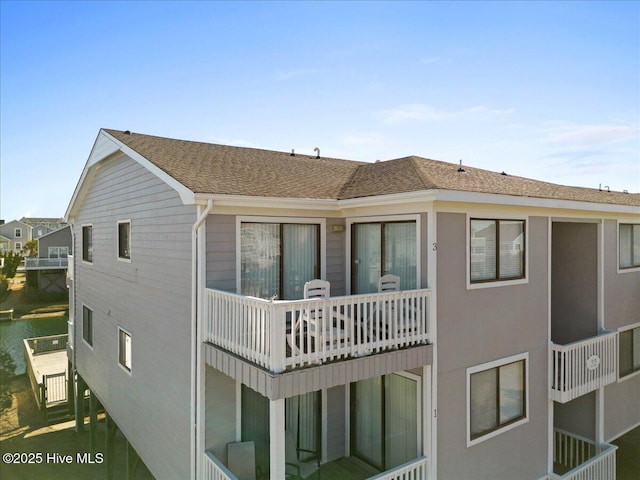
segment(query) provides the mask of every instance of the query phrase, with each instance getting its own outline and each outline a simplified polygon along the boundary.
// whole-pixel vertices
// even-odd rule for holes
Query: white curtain
[[[241,228],[241,287],[243,295],[253,296],[263,298],[269,298],[280,293],[280,226],[276,224],[256,223],[242,223]]]
[[[418,455],[418,425],[417,416],[418,402],[417,381],[395,374],[385,376],[385,458],[386,462],[385,469],[389,469],[415,459]]]
[[[500,221],[500,279],[517,278],[521,278],[523,274],[524,237],[524,221]]]
[[[471,268],[470,277],[472,281],[476,281],[487,280],[496,278],[496,222],[492,220],[471,220]]]
[[[318,225],[292,224],[285,224],[282,231],[283,239],[283,299],[303,299],[304,284],[308,281],[319,277],[320,270],[318,263],[319,253],[318,242]]]
[[[417,262],[416,227],[416,222],[404,222],[402,223],[389,223],[384,225],[384,266],[383,273],[397,275],[401,277],[400,285],[403,290],[416,289]]]
[[[383,445],[382,441],[383,425],[382,406],[383,402],[382,377],[376,377],[354,383],[352,391],[353,398],[352,410],[353,422],[352,441],[354,454],[382,471],[382,449]]]
[[[318,262],[319,256],[319,247],[318,243],[319,225],[290,224],[244,223],[241,226],[241,286],[243,295],[267,298],[277,295],[279,299],[299,299],[303,297],[304,283],[319,276],[320,270]],[[279,284],[282,276],[283,285]]]
[[[377,292],[378,287],[377,284],[378,280],[381,275],[381,224],[375,223],[370,224],[354,224],[353,229],[352,274],[353,282],[352,289],[352,293],[360,294]]]

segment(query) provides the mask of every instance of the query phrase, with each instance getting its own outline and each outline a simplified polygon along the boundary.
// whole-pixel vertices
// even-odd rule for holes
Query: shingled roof
[[[465,166],[461,173],[458,165],[414,156],[381,162],[371,163],[331,158],[317,158],[311,156],[251,148],[229,146],[173,139],[107,129],[103,130],[132,149],[195,193],[288,198],[323,199],[347,199],[436,189],[508,195],[526,197],[636,206],[640,206],[640,195],[560,185]]]

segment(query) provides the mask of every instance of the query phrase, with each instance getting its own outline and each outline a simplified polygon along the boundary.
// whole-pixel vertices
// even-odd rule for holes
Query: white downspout
[[[198,231],[201,226],[208,216],[213,207],[213,200],[209,199],[205,208],[201,212],[202,206],[198,206],[199,214],[192,228],[192,249],[191,290],[192,294],[191,303],[191,381],[190,404],[191,409],[190,416],[191,428],[190,455],[191,459],[190,474],[190,478],[196,479],[198,473],[197,469],[202,452],[198,452],[200,429],[202,426],[198,424],[198,410],[200,407],[198,403],[201,389],[200,374],[201,369],[200,340],[201,334],[199,326],[198,307],[198,294],[200,287],[200,279],[198,275],[199,265]]]

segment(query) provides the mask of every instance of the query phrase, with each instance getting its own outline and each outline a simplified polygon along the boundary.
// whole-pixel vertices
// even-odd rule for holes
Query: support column
[[[269,425],[270,447],[270,478],[285,478],[285,399],[269,400]]]
[[[107,480],[115,480],[115,466],[116,462],[115,455],[115,435],[118,428],[116,424],[107,412],[105,416],[106,427],[105,444]]]
[[[84,418],[85,414],[84,403],[84,393],[87,388],[87,385],[81,376],[78,373],[76,381],[76,399],[75,412],[76,432],[84,432]]]
[[[97,399],[93,391],[90,394],[90,447],[92,454],[95,454],[97,450],[97,425],[98,421],[97,416]]]
[[[74,373],[73,364],[68,360],[67,373],[67,402],[69,410],[68,412],[71,416],[75,414],[75,390]]]

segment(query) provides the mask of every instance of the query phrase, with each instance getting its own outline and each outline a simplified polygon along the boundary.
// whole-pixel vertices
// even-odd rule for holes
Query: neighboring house
[[[0,253],[4,253],[10,250],[11,239],[4,236],[5,235],[0,235]]]
[[[415,157],[368,163],[169,139],[115,130],[100,130],[65,216],[73,231],[75,253],[70,274],[70,360],[77,375],[76,392],[91,391],[91,432],[96,433],[96,404],[105,407],[108,433],[118,427],[128,440],[127,459],[137,454],[156,478],[230,478],[235,449],[254,446],[255,454],[242,457],[263,476],[278,479],[313,468],[316,454],[326,479],[341,478],[340,468],[356,469],[363,478],[519,479],[572,478],[579,466],[586,478],[615,479],[615,448],[608,443],[640,423],[640,195],[558,185]],[[302,301],[306,281],[318,278],[330,281],[330,298]],[[401,291],[378,293],[378,279],[387,273],[399,276]],[[117,460],[107,442],[107,473]],[[82,401],[76,418],[85,418]]]
[[[67,225],[63,218],[46,218],[28,217],[24,217],[19,220],[31,226],[33,230],[33,239],[37,239],[46,234],[59,229]]]
[[[65,292],[67,289],[66,281],[68,264],[68,258],[72,251],[72,241],[71,226],[67,226],[52,231],[38,238],[38,257],[34,258],[25,258],[25,269],[27,273],[26,285],[29,292],[35,291],[51,293]]]
[[[24,246],[28,241],[32,240],[32,227],[26,223],[16,220],[0,225],[0,235],[8,240],[6,244],[7,251],[11,251],[15,253],[21,253]]]

